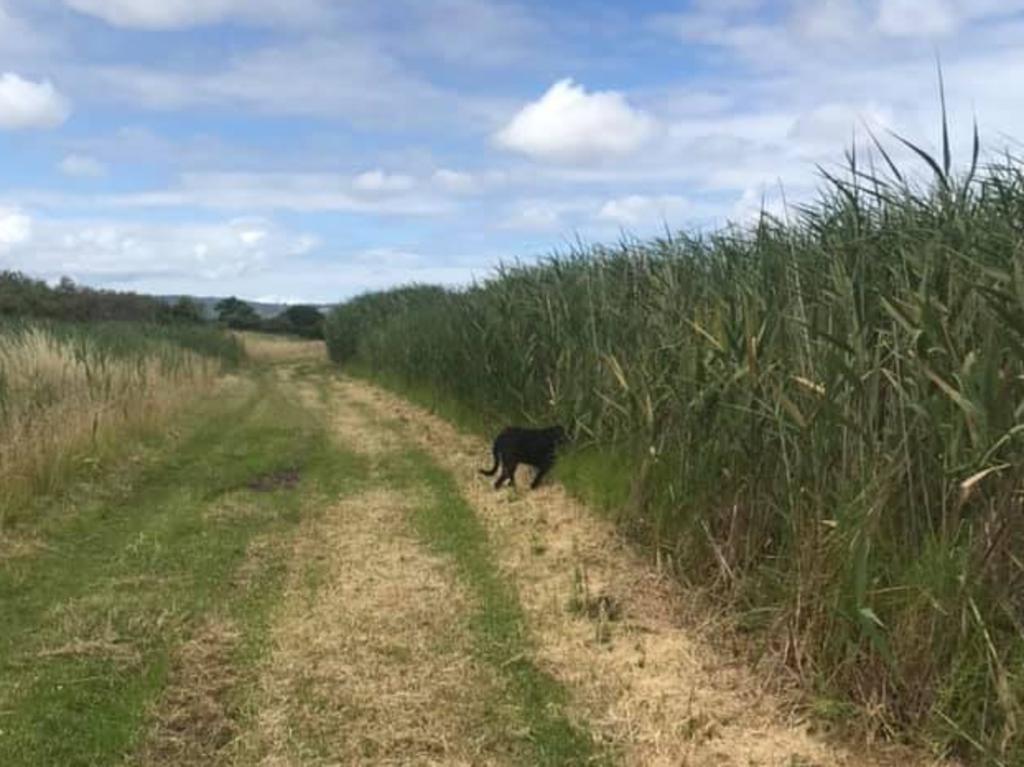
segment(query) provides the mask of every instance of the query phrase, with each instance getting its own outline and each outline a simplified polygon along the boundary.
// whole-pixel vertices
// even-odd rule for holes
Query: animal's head
[[[552,428],[552,431],[556,444],[565,444],[569,442],[569,436],[564,427],[559,425]]]

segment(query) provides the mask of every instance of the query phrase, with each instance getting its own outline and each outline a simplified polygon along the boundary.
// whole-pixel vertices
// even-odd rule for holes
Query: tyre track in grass
[[[818,736],[792,703],[772,693],[731,653],[715,646],[716,637],[682,612],[687,602],[678,585],[663,577],[624,540],[614,527],[569,497],[560,487],[551,485],[532,492],[496,492],[475,471],[490,453],[483,440],[462,434],[445,421],[396,396],[361,380],[342,378],[332,385],[343,398],[359,404],[378,421],[377,432],[388,429],[415,441],[456,478],[460,492],[469,501],[492,540],[505,576],[516,584],[531,633],[536,637],[535,662],[571,690],[578,715],[630,765],[836,767],[938,764],[924,756],[901,749],[849,749]]]
[[[543,732],[539,739],[504,668],[479,651],[474,623],[481,617],[481,593],[465,582],[456,558],[425,540],[422,521],[448,505],[436,486],[436,469],[421,452],[408,452],[408,441],[382,428],[322,379],[282,369],[305,407],[316,409],[344,448],[361,452],[371,465],[362,490],[304,522],[295,537],[283,600],[271,627],[271,647],[253,703],[254,717],[235,754],[237,764],[497,765],[581,763],[581,758],[551,758]],[[551,700],[542,693],[537,700],[546,723]]]

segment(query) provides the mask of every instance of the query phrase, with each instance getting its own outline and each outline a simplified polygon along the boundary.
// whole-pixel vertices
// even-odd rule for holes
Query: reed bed
[[[0,502],[0,533],[35,494],[52,491],[74,469],[99,462],[126,437],[164,425],[172,413],[212,383],[226,365],[235,365],[242,359],[239,345],[216,330],[183,326],[149,326],[120,323],[81,325],[9,323],[0,326],[0,484],[5,492]]]
[[[624,526],[657,550],[686,581],[711,588],[735,608],[739,625],[772,644],[829,711],[844,711],[851,701],[885,734],[912,733],[942,751],[999,764],[1024,764],[1024,222],[1024,168],[1014,159],[980,165],[977,148],[969,172],[953,174],[947,150],[939,160],[917,149],[931,181],[916,181],[879,154],[883,173],[848,154],[848,173],[828,175],[818,200],[781,221],[764,214],[753,227],[584,248],[530,265],[503,266],[494,279],[460,292],[417,286],[359,297],[333,311],[326,329],[332,358],[501,422],[518,419],[572,424],[578,450],[563,463],[562,477],[573,487],[618,514]]]

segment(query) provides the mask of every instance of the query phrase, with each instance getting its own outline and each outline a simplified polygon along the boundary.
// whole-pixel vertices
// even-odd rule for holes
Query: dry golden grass
[[[458,433],[450,424],[394,396],[359,381],[346,380],[341,384],[345,397],[374,409],[381,419],[397,419],[409,426],[404,430],[458,478],[462,490],[488,528],[505,573],[515,581],[538,646],[538,663],[568,686],[583,714],[603,739],[620,747],[625,763],[633,765],[805,765],[836,766],[921,765],[933,763],[924,755],[875,749],[854,752],[813,735],[811,724],[795,713],[794,700],[771,692],[765,680],[750,672],[725,645],[731,636],[719,622],[703,623],[695,605],[674,582],[643,560],[615,529],[552,484],[533,492],[495,492],[475,471],[488,452],[484,441]],[[621,614],[613,621],[570,606],[573,601],[585,608],[602,601],[605,595]]]
[[[121,359],[105,356],[86,346],[65,340],[40,327],[0,338],[0,376],[4,382],[0,404],[0,486],[4,487],[6,505],[0,506],[0,531],[9,508],[19,506],[31,493],[48,490],[75,464],[98,464],[113,442],[164,423],[172,412],[213,384],[221,368],[220,361],[180,349],[168,350],[168,355],[142,355]]]
[[[443,562],[423,552],[406,527],[407,499],[385,491],[372,491],[341,502],[301,529],[296,539],[288,585],[272,633],[272,649],[254,705],[259,712],[252,731],[244,733],[236,751],[238,764],[290,765],[295,764],[397,765],[414,764],[479,765],[496,763],[488,747],[489,728],[481,725],[482,702],[494,684],[473,657],[460,616],[465,610],[465,598]]]
[[[327,360],[326,344],[321,340],[300,340],[292,338],[250,331],[237,331],[233,334],[241,340],[247,356],[253,360],[272,363],[322,362]]]

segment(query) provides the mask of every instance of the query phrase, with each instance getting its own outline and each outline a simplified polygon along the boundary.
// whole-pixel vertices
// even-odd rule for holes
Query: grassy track
[[[360,718],[358,692],[347,675],[322,690],[315,681],[321,665],[343,664],[366,644],[337,645],[326,656],[304,657],[313,641],[301,634],[311,615],[316,641],[345,641],[358,627],[386,620],[388,611],[407,610],[422,635],[403,644],[396,632],[382,634],[363,660],[371,692],[391,662],[400,701],[407,684],[403,664],[425,651],[416,663],[437,665],[441,687],[419,689],[416,694],[442,694],[432,710],[470,723],[476,751],[494,763],[562,765],[592,763],[600,756],[586,728],[568,719],[566,691],[530,659],[531,638],[514,590],[498,571],[485,531],[447,473],[395,435],[394,450],[370,460],[361,451],[372,435],[328,426],[345,406],[350,427],[360,416],[333,397],[322,367],[290,361],[284,368],[246,367],[176,421],[172,432],[126,449],[130,457],[34,502],[0,560],[0,596],[5,630],[0,634],[0,765],[245,764],[275,751],[260,734],[269,711],[284,710],[294,755],[326,763],[348,754],[366,763],[408,745],[390,730],[378,731],[373,691]],[[422,605],[411,592],[392,604],[333,602],[339,587],[361,577],[372,592],[374,571],[387,565],[449,569],[467,596],[447,605]],[[286,675],[267,686],[281,659],[269,656],[272,635],[276,646],[300,637]],[[347,560],[323,541],[358,533],[374,539]],[[374,497],[399,504],[380,528],[362,517]],[[395,548],[406,526],[412,546],[437,562],[413,566],[420,554]],[[416,584],[418,571],[396,572],[379,582]],[[443,668],[469,663],[464,676],[444,677]],[[384,719],[396,728],[403,716],[392,707]],[[331,717],[338,709],[350,712],[339,727]],[[283,609],[282,594],[299,611]],[[343,622],[324,635],[334,616]],[[381,553],[390,548],[400,553],[390,560]],[[368,428],[385,428],[363,416]],[[442,631],[447,612],[454,624]]]
[[[181,437],[153,441],[133,460],[111,473],[39,504],[37,524],[19,529],[26,542],[21,551],[0,561],[0,594],[4,628],[0,638],[0,764],[111,764],[146,751],[142,735],[158,712],[161,694],[173,671],[173,652],[210,619],[230,621],[238,636],[229,649],[241,673],[230,693],[241,706],[246,669],[258,658],[268,609],[279,586],[284,560],[274,542],[326,499],[344,490],[359,475],[360,462],[328,441],[322,427],[307,412],[286,400],[267,378],[245,378],[206,403],[174,427]],[[298,488],[259,493],[246,487],[252,480],[284,469],[298,471]],[[254,540],[270,544],[253,550]]]
[[[508,693],[525,724],[533,751],[532,763],[540,765],[577,765],[597,763],[599,753],[590,733],[571,722],[564,713],[568,699],[565,689],[531,659],[532,642],[516,592],[499,571],[485,528],[460,493],[454,479],[421,450],[410,449],[396,457],[387,480],[395,485],[428,490],[412,514],[416,530],[427,545],[453,560],[461,578],[477,599],[478,605],[471,618],[475,649],[483,659],[497,668],[506,681]]]

